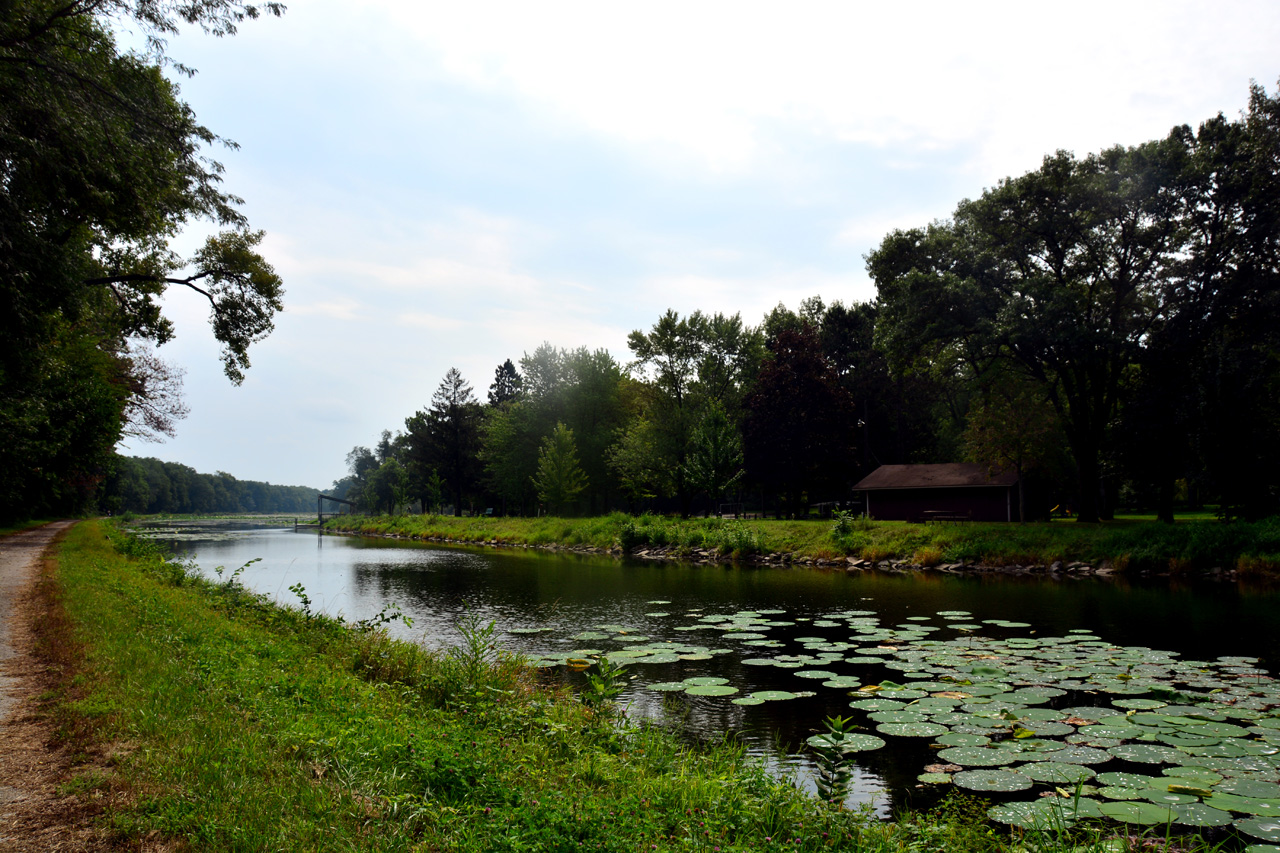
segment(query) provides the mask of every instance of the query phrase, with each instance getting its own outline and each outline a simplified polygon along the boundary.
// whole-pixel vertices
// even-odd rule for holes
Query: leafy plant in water
[[[628,675],[625,666],[611,661],[606,657],[601,657],[591,669],[586,672],[587,684],[581,695],[581,701],[588,706],[598,710],[608,709],[633,677]]]
[[[354,627],[363,633],[369,633],[386,626],[396,621],[401,621],[407,628],[411,628],[413,624],[412,618],[404,614],[400,606],[395,602],[385,605],[376,615],[355,622]]]
[[[311,608],[311,600],[306,593],[305,588],[299,581],[288,588],[290,592],[293,592],[298,598],[300,602],[302,612],[305,618],[311,619],[313,615]]]
[[[851,776],[848,756],[842,749],[844,737],[853,731],[852,717],[831,716],[825,719],[826,732],[810,742],[814,749],[817,766],[815,784],[820,800],[837,805],[843,804]]]
[[[463,639],[463,645],[449,650],[449,657],[460,666],[466,689],[473,689],[482,682],[487,671],[497,661],[499,649],[495,638],[497,633],[496,624],[492,619],[486,624],[474,613],[468,612],[458,621],[457,628]]]
[[[223,581],[223,575],[226,567],[220,566],[216,567],[214,571],[217,575],[224,588],[230,591],[237,591],[243,589],[242,585],[239,580],[240,575],[250,566],[257,562],[260,562],[262,558],[253,558],[235,570]]]

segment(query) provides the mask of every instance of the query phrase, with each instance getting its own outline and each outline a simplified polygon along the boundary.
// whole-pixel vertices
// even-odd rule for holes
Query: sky
[[[1280,3],[1262,2],[885,3],[841,2],[349,2],[294,0],[284,17],[252,20],[227,39],[187,31],[169,41],[169,55],[199,72],[177,81],[202,124],[240,147],[211,150],[253,227],[267,232],[261,250],[285,282],[285,308],[269,338],[251,347],[252,368],[238,388],[223,377],[203,298],[179,287],[165,297],[179,336],[157,354],[184,368],[188,416],[165,443],[126,442],[120,451],[279,484],[326,487],[345,474],[345,455],[426,407],[448,368],[457,367],[483,401],[497,366],[539,347],[606,349],[625,366],[629,331],[650,328],[665,311],[737,314],[754,326],[779,302],[793,309],[807,296],[850,303],[875,299],[863,258],[893,229],[927,225],[997,182],[1036,169],[1045,155],[1063,148],[1080,156],[1116,145],[1136,145],[1217,115],[1240,116],[1253,80],[1274,94],[1280,74]],[[190,252],[210,230],[197,221],[174,241]]]

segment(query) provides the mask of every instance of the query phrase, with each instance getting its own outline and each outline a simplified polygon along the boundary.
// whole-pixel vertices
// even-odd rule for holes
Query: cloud
[[[1280,34],[1274,7],[1262,1],[1212,8],[1187,0],[1154,6],[1087,0],[1065,7],[1008,2],[885,4],[822,2],[786,5],[738,2],[601,4],[583,1],[548,5],[515,3],[399,4],[389,7],[397,28],[424,45],[446,73],[479,89],[513,91],[549,114],[638,148],[684,151],[713,171],[741,172],[757,164],[764,151],[761,129],[774,121],[805,128],[810,134],[884,147],[929,152],[981,139],[973,167],[984,173],[997,164],[1033,167],[1047,144],[1091,149],[1117,141],[1136,142],[1167,130],[1172,121],[1200,120],[1223,106],[1224,85],[1232,103],[1242,103],[1249,78],[1275,73],[1274,46]],[[1172,117],[1169,110],[1189,108],[1192,114]],[[1178,91],[1176,101],[1160,94]]]
[[[361,318],[360,313],[361,305],[353,300],[334,301],[307,303],[287,302],[285,306],[285,312],[301,316],[322,317],[330,319],[346,321],[355,321]]]

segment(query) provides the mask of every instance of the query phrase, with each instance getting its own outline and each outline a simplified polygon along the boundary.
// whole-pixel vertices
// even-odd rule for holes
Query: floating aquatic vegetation
[[[1233,656],[1202,662],[1157,649],[1118,646],[1083,628],[1060,636],[1036,636],[1028,623],[1000,619],[978,620],[965,610],[910,617],[895,627],[883,626],[873,611],[855,610],[793,619],[812,635],[787,638],[769,629],[791,625],[780,609],[707,614],[692,610],[684,618],[693,624],[671,625],[663,630],[717,630],[726,649],[652,640],[624,626],[604,625],[573,636],[577,643],[626,645],[617,651],[582,649],[541,658],[537,665],[578,667],[602,653],[658,667],[737,654],[739,665],[790,670],[795,677],[850,694],[851,724],[863,730],[842,733],[842,750],[859,752],[883,748],[890,739],[931,739],[937,759],[959,769],[923,768],[920,784],[955,786],[1016,799],[989,809],[990,819],[1019,827],[1067,826],[1083,817],[1143,826],[1168,823],[1191,828],[1228,826],[1260,842],[1280,842],[1280,686],[1253,657]],[[705,676],[651,683],[648,690],[718,698],[747,707],[814,694],[810,691],[760,690],[743,696],[727,677]],[[780,653],[758,658],[765,647]]]

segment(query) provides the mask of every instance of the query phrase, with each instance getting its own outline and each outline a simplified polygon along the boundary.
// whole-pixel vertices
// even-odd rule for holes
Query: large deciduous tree
[[[763,351],[762,334],[744,325],[738,315],[705,315],[697,311],[683,319],[670,309],[647,333],[637,330],[630,333],[627,344],[636,358],[632,368],[648,379],[651,392],[644,416],[652,443],[661,455],[661,463],[670,473],[670,490],[680,503],[682,515],[688,515],[693,488],[687,477],[687,465],[694,430],[707,406],[719,403],[732,417],[738,417],[743,397],[758,368]]]
[[[817,498],[842,499],[855,465],[855,422],[853,401],[822,352],[816,330],[806,324],[797,329],[785,328],[770,342],[771,356],[762,364],[759,377],[745,404],[747,412],[742,431],[747,475],[779,497],[779,512],[795,513]]]
[[[237,197],[221,189],[221,168],[206,149],[223,141],[199,123],[163,70],[189,71],[166,57],[164,39],[185,22],[219,35],[232,34],[244,19],[283,12],[281,4],[246,5],[235,0],[128,2],[120,0],[12,0],[0,16],[0,316],[0,432],[19,437],[20,453],[0,452],[0,477],[6,484],[0,515],[72,507],[73,482],[101,477],[108,453],[130,414],[146,416],[147,407],[133,402],[157,387],[152,366],[130,357],[129,339],[165,343],[174,333],[158,302],[169,286],[178,285],[203,296],[210,303],[213,332],[222,345],[225,373],[238,384],[249,364],[248,346],[269,333],[283,294],[280,279],[256,251],[263,235],[248,228]],[[28,405],[48,391],[49,374],[58,372],[73,339],[100,352],[99,369],[81,369],[79,381],[105,383],[117,399],[111,411],[97,407],[82,425],[96,435],[81,433],[75,444],[57,444],[70,434],[56,429],[50,409]],[[177,256],[168,243],[190,220],[204,220],[224,229],[188,259]],[[135,26],[149,38],[146,53],[121,53],[111,32],[120,24]],[[69,485],[42,507],[39,483],[59,479]],[[179,409],[168,406],[169,424]],[[163,393],[151,402],[164,407]]]

